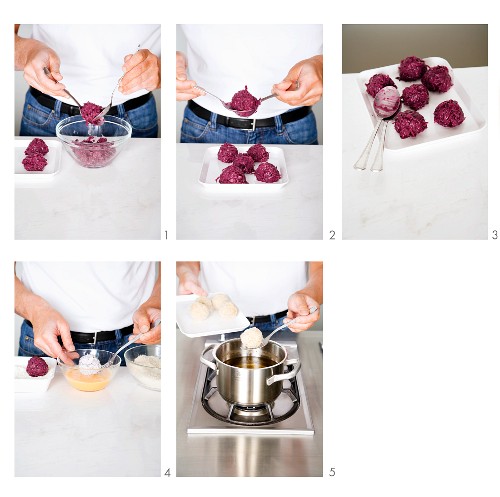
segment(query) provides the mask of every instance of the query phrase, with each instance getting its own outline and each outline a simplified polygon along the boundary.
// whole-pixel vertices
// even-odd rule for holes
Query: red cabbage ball
[[[264,162],[268,160],[269,158],[269,154],[266,149],[262,144],[258,143],[249,148],[247,152],[253,159],[256,162]]]
[[[281,177],[281,176],[277,168],[273,164],[266,162],[262,162],[257,168],[255,172],[255,176],[258,181],[268,183],[274,183],[278,181]]]
[[[90,102],[86,102],[80,109],[81,116],[85,120],[87,124],[96,125],[101,126],[104,122],[104,117],[96,118],[104,108],[96,104]]]
[[[260,105],[260,100],[254,97],[248,90],[246,85],[244,89],[239,91],[233,95],[230,105],[231,109],[238,111],[245,112],[249,112],[254,113]]]
[[[405,81],[414,81],[419,79],[423,76],[427,69],[425,61],[415,56],[411,56],[406,58],[401,61],[398,69],[400,75],[398,79]]]
[[[30,143],[24,152],[27,156],[36,154],[45,155],[48,153],[49,149],[47,145],[43,139],[38,138],[34,138]]]
[[[25,170],[30,171],[43,171],[43,170],[47,164],[47,160],[43,155],[39,154],[32,154],[34,155],[29,155],[24,158],[22,162],[23,166],[24,166]]]
[[[413,84],[403,90],[402,95],[403,103],[409,107],[413,110],[418,110],[422,108],[429,103],[429,93],[426,87],[422,84]]]
[[[245,184],[247,183],[245,175],[242,171],[240,167],[232,165],[224,168],[220,176],[215,180],[221,184]]]
[[[398,133],[403,140],[409,137],[416,137],[420,133],[424,131],[427,127],[427,123],[422,115],[415,111],[408,110],[398,114],[395,119],[395,128]]]
[[[235,158],[238,154],[238,150],[235,146],[227,142],[222,145],[221,146],[218,152],[218,160],[225,163],[232,163]]]
[[[365,84],[367,93],[373,97],[384,87],[388,86],[392,86],[396,87],[396,85],[392,79],[388,75],[384,74],[376,74],[372,76],[367,84]]]
[[[250,174],[254,173],[254,160],[248,153],[242,153],[237,155],[233,162],[233,166],[237,166],[241,169],[244,174]]]
[[[26,369],[27,373],[32,377],[36,377],[45,376],[49,369],[48,365],[43,358],[39,357],[33,357],[29,359]]]
[[[434,66],[436,67],[429,68],[422,78],[422,83],[426,86],[428,90],[441,93],[447,92],[453,84],[449,72],[448,67],[444,66]]]
[[[449,127],[453,128],[461,124],[465,119],[464,114],[460,106],[457,101],[453,100],[448,100],[439,104],[436,108],[434,112],[434,122],[440,125],[445,127]]]

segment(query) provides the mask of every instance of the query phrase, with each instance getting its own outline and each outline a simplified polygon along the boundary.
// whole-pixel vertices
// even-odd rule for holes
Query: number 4
[[[171,475],[171,471],[169,467],[166,472],[165,471],[164,476],[168,476],[169,478]]]

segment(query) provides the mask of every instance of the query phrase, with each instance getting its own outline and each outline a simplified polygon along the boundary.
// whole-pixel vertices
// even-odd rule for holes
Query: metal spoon
[[[389,119],[397,113],[401,106],[401,102],[399,98],[398,103],[398,107],[395,109],[387,109],[383,104],[384,100],[386,97],[386,91],[392,91],[387,89],[392,89],[399,97],[399,92],[393,87],[383,87],[375,96],[374,102],[373,104],[374,110],[378,117],[378,120],[365,148],[361,154],[358,160],[354,165],[354,169],[365,170],[367,165],[373,143],[381,124],[383,120]]]
[[[110,100],[110,103],[105,107],[103,109],[95,118],[95,119],[99,119],[105,116],[109,111],[112,106],[112,101],[114,94],[122,80],[125,75],[124,73],[119,79],[115,87],[112,92]],[[138,45],[136,52],[140,50],[140,45]]]
[[[377,152],[371,167],[371,172],[383,172],[383,156],[385,145],[385,141],[386,133],[389,121],[395,118],[395,117],[399,112],[401,108],[401,102],[397,110],[391,117],[384,119],[382,134]]]
[[[124,349],[142,337],[146,332],[142,333],[139,333],[139,334],[135,336],[116,351],[107,362],[101,365],[101,369],[103,369],[111,366],[113,363],[117,355]],[[161,323],[161,319],[158,319],[151,323],[150,328],[148,332],[155,328],[156,327]]]
[[[299,316],[295,318],[282,325],[271,332],[261,343],[258,347],[250,348],[243,346],[241,347],[250,350],[258,348],[262,348],[266,346],[270,340],[273,335],[277,332],[287,327],[292,323],[298,320],[301,316]],[[317,308],[318,307],[314,306],[309,309],[309,314],[312,314],[317,311]]]
[[[232,108],[230,102],[225,102],[219,97],[209,92],[202,87],[197,85],[192,88],[200,90],[213,97],[219,100],[226,109],[231,111],[241,117],[249,117],[255,113],[262,102],[276,96],[275,94],[269,95],[258,100],[258,104],[255,110],[251,111],[252,110],[242,111],[236,110]]]
[[[50,78],[50,79],[56,83],[59,83],[52,75],[48,68],[44,66],[43,70],[45,75]],[[82,106],[70,92],[66,89],[62,90],[75,102],[80,109],[81,109]]]

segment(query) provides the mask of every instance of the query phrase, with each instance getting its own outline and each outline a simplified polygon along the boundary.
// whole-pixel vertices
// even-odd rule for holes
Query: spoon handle
[[[263,342],[265,346],[269,341],[272,336],[273,335],[277,332],[287,327],[292,323],[298,320],[301,316],[297,316],[297,317],[291,320],[272,331],[266,338]],[[314,306],[309,309],[309,314],[314,314],[312,313],[316,312],[317,308],[318,307]]]
[[[363,170],[367,167],[367,163],[374,140],[379,128],[382,121],[379,118],[366,146],[358,160],[354,165],[355,169]]]
[[[276,96],[275,94],[270,94],[272,95],[269,95],[260,99],[259,99],[261,103],[265,101],[266,100],[267,100]]]
[[[56,83],[59,83],[52,75],[50,71],[49,71],[47,67],[44,67],[43,70],[45,75],[50,78],[50,79]],[[63,91],[76,103],[79,108],[83,107],[81,105],[76,99],[68,90],[64,89]]]
[[[384,120],[384,122],[379,145],[375,158],[371,167],[371,172],[383,172],[383,156],[385,145],[385,138],[388,126],[388,122]]]

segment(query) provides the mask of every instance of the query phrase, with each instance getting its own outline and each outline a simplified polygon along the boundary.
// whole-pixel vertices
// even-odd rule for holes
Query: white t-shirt
[[[290,295],[305,287],[307,280],[307,262],[201,262],[200,282],[203,288],[210,293],[226,293],[239,308],[245,316],[251,317],[255,316],[273,314],[287,309]]]
[[[114,25],[88,25],[34,24],[32,38],[43,42],[57,53],[61,62],[60,71],[63,77],[62,83],[82,105],[88,101],[103,106],[109,105],[112,92],[123,73],[122,68],[125,56],[136,52],[138,48],[147,49],[156,55],[160,57],[161,29],[160,24]],[[113,97],[113,105],[117,105],[148,92],[147,90],[141,90],[128,95],[121,94],[117,88]],[[71,98],[61,97],[55,97],[64,102],[75,105]]]
[[[261,25],[182,25],[185,34],[187,45],[186,53],[188,66],[188,77],[207,90],[226,102],[230,102],[234,94],[248,86],[248,91],[257,98],[262,98],[271,94],[272,85],[281,82],[296,63],[322,53],[323,44],[322,25],[293,25],[263,24]],[[260,105],[257,112],[250,118],[265,118],[275,116],[294,108],[272,97]],[[237,117],[234,113],[224,108],[220,101],[210,95],[195,98],[195,102],[212,112],[231,117]]]
[[[72,331],[91,332],[119,329],[132,324],[132,316],[136,309],[151,296],[155,281],[155,262],[17,262],[16,267],[17,275],[27,288],[44,299],[66,319]]]

